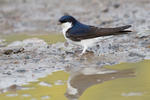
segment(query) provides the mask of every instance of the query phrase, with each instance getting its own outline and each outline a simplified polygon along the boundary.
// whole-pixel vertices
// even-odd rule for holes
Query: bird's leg
[[[84,46],[82,53],[79,55],[82,55],[86,52],[87,48],[87,46]]]

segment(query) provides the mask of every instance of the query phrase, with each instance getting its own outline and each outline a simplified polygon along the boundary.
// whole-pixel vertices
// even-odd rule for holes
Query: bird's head
[[[66,15],[62,16],[59,20],[59,24],[61,24],[62,28],[67,30],[73,26],[77,21],[75,18],[69,15]]]
[[[59,20],[59,21],[61,24],[66,23],[70,23],[75,24],[77,21],[75,18],[69,15],[66,15],[62,16]]]

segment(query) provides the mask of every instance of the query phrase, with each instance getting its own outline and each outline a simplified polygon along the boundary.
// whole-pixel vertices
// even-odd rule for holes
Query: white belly
[[[99,42],[105,39],[112,37],[112,36],[99,37],[90,39],[85,39],[78,42],[79,41],[73,41],[65,36],[65,38],[68,42],[72,44],[81,46],[86,47],[84,46],[89,47],[95,46],[98,42]]]
[[[83,46],[90,47],[94,46],[99,42],[107,38],[110,38],[110,36],[108,37],[109,36],[105,37],[98,37],[89,39],[81,40],[81,45]]]

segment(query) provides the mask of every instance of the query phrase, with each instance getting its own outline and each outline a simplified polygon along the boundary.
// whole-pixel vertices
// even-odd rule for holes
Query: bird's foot
[[[78,55],[80,56],[87,56],[95,53],[92,51],[85,50],[87,51],[86,52],[82,52],[82,53]]]

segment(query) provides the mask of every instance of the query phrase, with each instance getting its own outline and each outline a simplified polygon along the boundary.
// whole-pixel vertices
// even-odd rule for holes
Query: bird
[[[130,30],[125,30],[131,27],[131,25],[126,25],[118,27],[110,28],[103,28],[90,25],[87,25],[82,23],[72,16],[70,15],[63,15],[63,16],[59,18],[58,22],[61,26],[62,28],[62,32],[64,36],[64,37],[69,43],[81,46],[83,49],[81,55],[83,55],[86,51],[88,48],[93,46],[102,39],[106,37],[116,35],[127,34],[127,33],[132,31]]]

